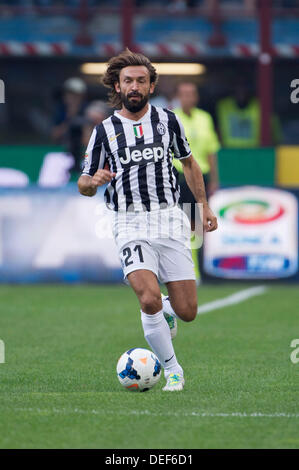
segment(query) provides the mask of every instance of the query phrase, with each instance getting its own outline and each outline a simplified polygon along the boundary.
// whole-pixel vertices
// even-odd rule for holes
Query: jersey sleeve
[[[99,126],[94,128],[94,129],[91,135],[86,151],[84,158],[84,166],[82,174],[84,175],[93,176],[98,169],[104,169],[107,154],[104,146],[103,137]]]
[[[172,117],[171,122],[172,120],[173,140],[171,148],[174,154],[174,157],[180,160],[190,157],[191,153],[191,150],[185,134],[184,128],[179,117],[175,113],[171,113]]]

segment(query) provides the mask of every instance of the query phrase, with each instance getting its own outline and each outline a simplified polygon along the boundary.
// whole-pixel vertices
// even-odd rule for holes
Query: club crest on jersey
[[[143,131],[142,124],[135,124],[137,125],[133,125],[133,128],[135,137],[140,138],[143,136]]]
[[[166,129],[163,123],[159,122],[157,125],[157,131],[160,135],[164,135],[166,133]]]

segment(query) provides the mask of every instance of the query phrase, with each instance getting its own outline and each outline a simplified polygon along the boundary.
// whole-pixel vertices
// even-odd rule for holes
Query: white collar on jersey
[[[139,123],[143,121],[149,114],[150,116],[151,110],[151,104],[149,103],[148,109],[144,115],[137,121],[131,120],[133,119],[126,118],[120,114],[119,115],[119,111],[115,110],[114,113],[119,119],[129,122],[134,123]]]

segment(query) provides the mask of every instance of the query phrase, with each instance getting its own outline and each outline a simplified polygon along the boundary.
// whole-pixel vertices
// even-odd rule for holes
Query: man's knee
[[[189,302],[185,304],[187,305],[179,306],[178,308],[174,309],[176,314],[184,321],[186,322],[190,322],[194,320],[195,319],[197,315],[197,311],[198,307],[197,302]]]
[[[142,311],[148,314],[152,314],[156,313],[162,309],[162,302],[160,292],[159,294],[155,292],[146,291],[141,294],[140,293],[139,299]]]

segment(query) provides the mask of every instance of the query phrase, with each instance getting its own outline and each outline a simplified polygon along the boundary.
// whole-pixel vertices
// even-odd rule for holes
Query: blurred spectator
[[[183,81],[177,87],[177,97],[180,107],[173,110],[180,118],[183,124],[186,134],[187,139],[190,145],[192,153],[199,165],[205,178],[207,187],[209,193],[213,193],[218,188],[217,163],[216,154],[220,147],[218,137],[216,133],[212,116],[207,112],[197,107],[199,103],[200,99],[196,84],[190,81]],[[183,176],[182,166],[179,160],[175,160],[174,164],[178,170]]]
[[[246,80],[241,80],[236,84],[232,96],[221,99],[216,106],[216,112],[217,126],[223,147],[236,148],[252,148],[261,146],[261,114],[260,103],[256,97],[252,97]],[[273,116],[271,124],[272,137],[274,145],[281,140],[281,134],[279,121],[277,116]]]
[[[210,114],[198,108],[199,98],[199,94],[195,83],[188,81],[183,81],[177,87],[177,97],[180,104],[179,108],[173,110],[179,117],[182,122],[193,156],[201,168],[204,178],[205,184],[208,194],[211,194],[217,190],[218,186],[218,177],[217,158],[216,154],[220,147],[217,135],[215,131],[213,120]],[[182,164],[179,160],[175,159],[172,161],[179,174],[179,182],[181,190],[181,194],[180,203],[191,203],[193,207],[191,211],[191,226],[193,231],[195,228],[195,198],[188,186],[184,176]],[[197,249],[193,249],[192,254],[197,280],[200,281],[200,275]]]
[[[98,100],[90,103],[86,108],[84,115],[85,121],[83,131],[82,142],[84,147],[87,147],[91,134],[95,126],[99,125],[108,115],[108,110],[107,105],[102,101]]]
[[[179,106],[179,102],[175,96],[175,92],[176,86],[174,79],[170,76],[161,75],[159,78],[158,84],[156,88],[155,95],[150,101],[152,105],[157,106],[164,108],[172,109],[175,107]]]
[[[75,162],[73,170],[77,172],[81,171],[82,140],[84,121],[84,114],[86,106],[85,98],[87,89],[85,82],[82,79],[75,77],[67,79],[63,86],[63,94],[62,101],[57,107],[54,118],[54,125],[52,131],[52,137],[55,143],[64,145],[66,150],[73,155]]]

